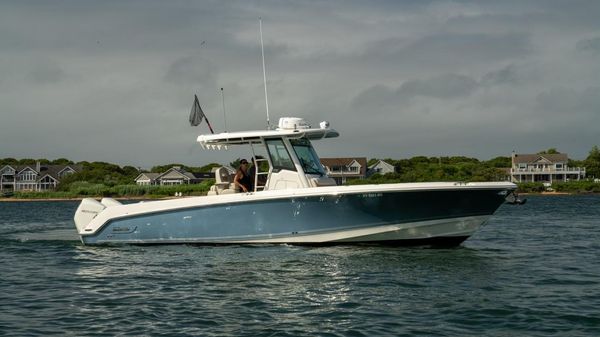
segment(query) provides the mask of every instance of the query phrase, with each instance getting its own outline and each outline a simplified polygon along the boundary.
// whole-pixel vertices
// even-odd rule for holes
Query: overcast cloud
[[[600,145],[600,1],[594,1],[278,1],[0,1],[0,157],[99,160],[144,167],[175,162],[196,166],[215,161],[225,163],[249,153],[242,151],[203,151],[195,141],[198,134],[209,132],[205,123],[193,129],[186,120],[196,93],[215,130],[224,131],[220,87],[224,87],[228,131],[264,128],[266,121],[257,19],[262,16],[271,121],[284,116],[306,117],[314,126],[325,119],[342,134],[336,139],[314,143],[321,156],[354,156],[403,158],[414,156],[464,155],[487,159],[516,152],[529,153],[553,147],[575,159],[584,159],[593,145]]]

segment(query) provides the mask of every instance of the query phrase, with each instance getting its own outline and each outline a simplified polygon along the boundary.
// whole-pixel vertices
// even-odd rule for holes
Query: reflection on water
[[[7,235],[7,238],[23,242],[26,241],[80,241],[79,235],[77,233],[75,229],[53,229],[55,230],[50,230],[34,232],[22,232],[14,234]]]

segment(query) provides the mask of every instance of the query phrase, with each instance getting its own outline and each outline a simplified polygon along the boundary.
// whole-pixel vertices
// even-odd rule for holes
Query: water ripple
[[[121,336],[157,335],[198,336],[507,336],[526,334],[530,336],[566,335],[571,336],[600,336],[600,263],[597,258],[600,254],[600,196],[534,197],[524,207],[502,207],[483,230],[457,249],[423,249],[371,246],[308,247],[281,245],[253,246],[136,246],[86,247],[74,238],[71,217],[77,203],[0,203],[0,259],[3,263],[0,279],[0,335]]]

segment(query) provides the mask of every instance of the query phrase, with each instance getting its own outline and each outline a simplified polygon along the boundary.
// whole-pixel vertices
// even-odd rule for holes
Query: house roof
[[[178,178],[187,179],[194,179],[194,178],[193,174],[182,169],[177,167],[171,167],[171,168],[161,174],[156,178],[158,179],[162,179],[166,177],[168,177],[171,179],[180,179]]]
[[[326,166],[349,166],[353,161],[357,161],[360,164],[366,166],[366,162],[367,162],[365,157],[348,157],[344,158],[320,158],[322,164]]]
[[[144,177],[151,180],[158,180],[162,178],[168,177],[170,179],[180,179],[178,178],[184,179],[188,178],[189,179],[201,179],[214,178],[214,173],[192,173],[178,167],[172,167],[166,171],[162,173],[142,173],[135,178],[135,181],[137,181]]]
[[[70,168],[77,172],[82,170],[82,167],[78,165],[40,165],[40,171],[36,171],[36,165],[5,165],[2,169],[8,166],[13,168],[16,172],[18,174],[27,169],[29,169],[37,173],[38,177],[38,180],[42,178],[47,175],[58,181],[60,180],[59,173],[67,168]]]
[[[534,163],[545,159],[552,163],[568,162],[568,158],[567,154],[562,153],[560,154],[515,154],[513,158],[514,163]]]
[[[151,180],[155,180],[157,178],[162,174],[160,173],[141,173],[134,179],[135,181],[139,180],[142,176],[144,176],[149,179]]]
[[[374,167],[380,166],[384,166],[393,169],[394,167],[393,165],[383,160],[378,160],[376,163],[370,166],[369,165],[369,169],[376,168]]]
[[[15,166],[13,165],[5,165],[0,167],[0,172],[4,171],[7,167],[12,168],[10,169],[16,170]]]
[[[344,158],[320,158],[322,164],[330,168],[336,166],[350,166],[355,160],[361,166],[360,171],[360,175],[365,175],[367,167],[367,161],[366,157],[348,157]]]

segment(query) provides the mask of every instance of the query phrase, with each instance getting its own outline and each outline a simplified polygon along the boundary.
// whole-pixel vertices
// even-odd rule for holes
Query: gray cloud
[[[62,80],[62,79],[66,78],[66,74],[64,70],[58,64],[51,62],[43,62],[43,61],[33,65],[29,73],[29,78],[32,82],[41,84],[50,83],[55,83]]]
[[[596,38],[585,39],[578,41],[576,45],[576,49],[580,51],[587,51],[596,53],[600,53],[600,37],[596,37]]]
[[[600,137],[597,130],[600,66],[594,57],[598,52],[600,1],[511,1],[496,2],[466,1],[298,1],[293,3],[273,1],[120,1],[36,0],[23,2],[2,2],[0,16],[0,157],[67,157],[77,160],[101,160],[146,167],[171,161],[199,165],[212,161],[228,162],[245,152],[209,152],[200,150],[195,143],[196,134],[207,132],[206,124],[194,129],[186,124],[194,93],[198,94],[203,108],[218,131],[224,128],[219,87],[225,87],[228,130],[265,128],[265,109],[257,18],[263,16],[271,121],[288,114],[308,118],[314,124],[327,118],[341,133],[341,138],[315,144],[327,156],[405,157],[411,155],[465,154],[484,158],[509,154],[511,150],[534,151],[554,146],[576,157],[584,156]]]
[[[214,65],[212,65],[210,61],[197,57],[191,57],[187,56],[174,61],[169,67],[165,75],[165,80],[170,82],[177,83],[191,84],[208,83],[213,85],[216,81],[214,70]]]
[[[445,74],[440,76],[425,80],[414,80],[403,83],[398,90],[398,94],[409,96],[422,96],[447,99],[470,95],[477,86],[477,82],[473,79],[466,76],[454,74]]]
[[[514,84],[520,81],[519,74],[515,65],[511,64],[504,68],[486,73],[481,80],[481,84],[487,86],[491,85]]]
[[[537,101],[541,110],[546,111],[550,111],[560,113],[568,119],[578,118],[584,116],[588,117],[590,116],[597,120],[600,119],[600,87],[589,87],[581,91],[567,88],[553,88],[547,91],[540,93],[537,97]]]
[[[396,63],[405,63],[413,66],[445,68],[462,67],[476,63],[488,63],[525,56],[533,50],[528,34],[513,33],[501,34],[487,34],[473,33],[465,34],[445,33],[443,34],[434,34],[423,37],[411,43],[407,43],[402,39],[391,38],[375,42],[368,49],[367,57],[383,62]]]
[[[368,88],[358,94],[354,99],[354,104],[362,107],[375,106],[393,106],[410,104],[413,99],[419,97],[427,97],[439,99],[453,99],[470,95],[478,86],[478,82],[467,76],[455,74],[444,74],[436,77],[425,79],[415,79],[407,81],[403,83],[395,89],[384,85],[375,85]]]

